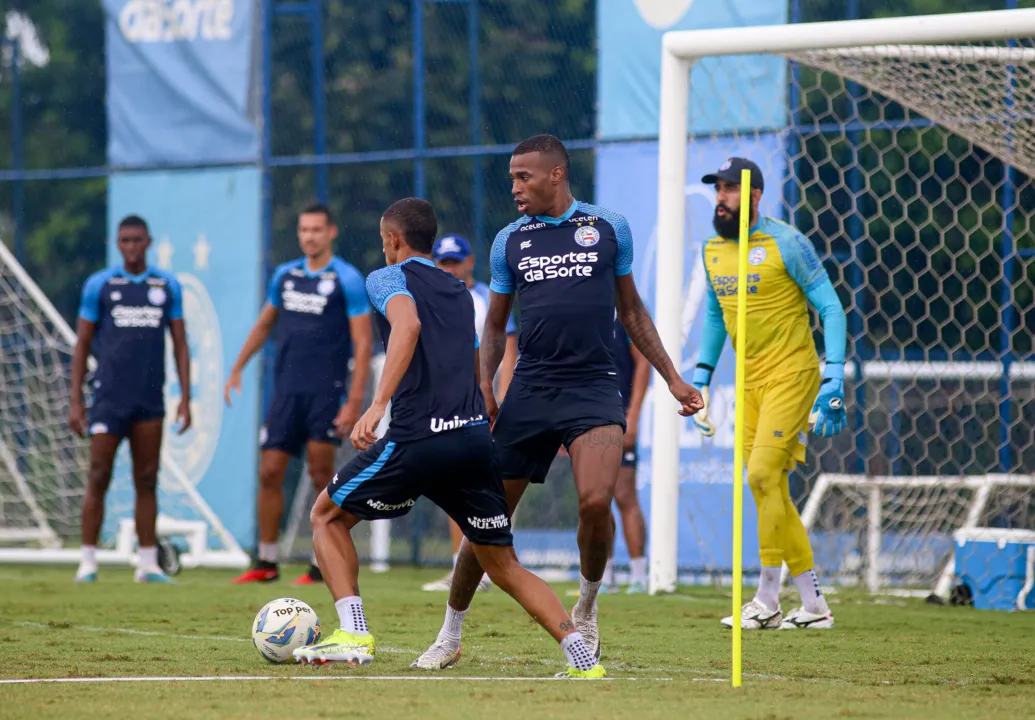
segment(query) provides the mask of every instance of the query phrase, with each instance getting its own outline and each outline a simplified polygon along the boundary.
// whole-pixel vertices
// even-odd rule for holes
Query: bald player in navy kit
[[[595,678],[605,675],[555,594],[546,583],[520,566],[514,553],[506,500],[496,466],[486,410],[479,387],[477,337],[474,327],[474,303],[464,283],[436,267],[430,257],[438,222],[429,202],[409,197],[390,206],[381,220],[382,244],[388,266],[371,274],[366,285],[386,351],[384,370],[372,404],[353,429],[351,442],[361,452],[336,474],[331,484],[319,496],[311,514],[315,550],[339,615],[339,628],[314,645],[295,650],[295,657],[303,662],[365,664],[374,661],[375,643],[367,623],[358,586],[359,561],[350,531],[359,521],[404,516],[422,494],[440,507],[459,524],[494,583],[514,598],[563,648],[569,664],[562,677]],[[375,435],[391,400],[392,419],[383,439]]]
[[[621,462],[625,419],[612,349],[615,309],[632,342],[662,375],[685,417],[704,406],[699,392],[683,381],[662,344],[632,279],[632,237],[626,219],[614,212],[576,200],[569,190],[569,156],[562,142],[550,135],[539,135],[518,144],[511,157],[512,194],[522,217],[498,233],[491,250],[491,296],[483,339],[481,379],[488,414],[494,421],[494,442],[511,513],[517,505],[529,483],[542,483],[561,444],[568,448],[579,502],[580,596],[571,617],[598,659],[600,651],[595,601],[613,543],[614,525],[610,512]],[[466,542],[457,562],[444,626],[433,644],[415,663],[430,670],[450,666],[460,655],[460,628],[483,570]],[[517,293],[521,309],[520,356],[503,406],[497,407],[491,383],[505,351],[506,323]]]

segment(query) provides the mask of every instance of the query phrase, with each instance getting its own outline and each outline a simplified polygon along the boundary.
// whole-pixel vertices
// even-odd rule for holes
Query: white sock
[[[459,553],[454,553],[452,557],[452,566],[455,571],[455,569],[458,559]]]
[[[158,565],[157,554],[157,546],[150,547],[139,547],[139,557],[138,570],[145,573],[160,573],[161,571]]]
[[[278,563],[278,546],[276,542],[272,543],[268,543],[260,542],[258,555],[260,561],[272,563]]]
[[[597,606],[597,596],[602,583],[600,581],[592,582],[580,575],[580,595],[577,604],[583,608],[591,608],[595,613]]]
[[[580,632],[575,632],[563,638],[560,644],[570,665],[580,670],[588,670],[596,665],[596,661],[585,642]]]
[[[763,566],[761,570],[758,590],[754,598],[760,601],[771,610],[776,610],[779,606],[779,598],[780,582],[782,566],[769,567]]]
[[[822,593],[817,575],[812,568],[793,578],[795,584],[799,592],[804,607],[809,613],[824,614],[830,611]]]
[[[647,561],[646,557],[630,558],[630,566],[631,576],[630,581],[633,583],[639,583],[643,585],[647,585]]]
[[[349,596],[336,601],[335,606],[339,616],[339,628],[353,634],[366,635],[369,631],[364,611],[361,596]]]
[[[81,546],[81,559],[79,567],[79,574],[85,574],[97,571],[96,550],[96,546],[88,545]]]
[[[613,587],[615,583],[614,563],[613,558],[609,558],[607,562],[602,580],[603,585],[607,587]]]
[[[461,640],[462,626],[467,610],[461,611],[454,610],[447,602],[447,607],[444,622],[439,634],[437,640],[453,643],[457,643]]]

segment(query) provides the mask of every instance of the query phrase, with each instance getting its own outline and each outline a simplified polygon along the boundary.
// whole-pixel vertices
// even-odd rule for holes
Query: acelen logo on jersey
[[[591,263],[596,263],[599,256],[597,252],[572,252],[561,255],[543,256],[531,256],[522,258],[518,266],[519,271],[524,271],[524,279],[528,282],[550,279],[572,277],[588,277],[592,275],[593,267]]]

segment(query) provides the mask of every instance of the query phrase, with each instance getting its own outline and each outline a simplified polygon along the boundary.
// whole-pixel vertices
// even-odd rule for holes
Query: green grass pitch
[[[378,643],[377,660],[367,668],[276,666],[263,661],[250,642],[250,624],[257,609],[274,597],[297,596],[314,606],[326,627],[336,622],[333,604],[323,586],[295,588],[284,582],[261,586],[231,586],[231,572],[185,570],[175,586],[134,586],[128,568],[103,568],[96,586],[73,585],[73,567],[0,567],[0,592],[7,643],[0,654],[0,680],[52,678],[211,677],[261,677],[249,680],[0,684],[0,718],[280,718],[407,717],[434,718],[673,718],[1012,718],[1029,716],[1035,703],[1035,621],[1030,615],[930,606],[911,600],[877,602],[866,596],[842,592],[830,597],[839,627],[832,631],[744,633],[744,687],[729,687],[730,635],[717,624],[730,607],[729,594],[712,588],[687,589],[668,597],[611,595],[600,598],[603,659],[613,681],[545,681],[564,666],[563,655],[553,641],[498,589],[479,594],[466,622],[463,658],[455,668],[433,675],[409,669],[410,662],[436,636],[446,595],[420,592],[419,587],[439,571],[398,568],[384,575],[360,574],[366,610]],[[300,568],[289,568],[284,577],[295,577]]]

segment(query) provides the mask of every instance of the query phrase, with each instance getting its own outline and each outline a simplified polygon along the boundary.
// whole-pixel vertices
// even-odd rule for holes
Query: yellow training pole
[[[751,186],[749,170],[742,170],[741,178],[740,222],[738,252],[737,317],[737,332],[735,352],[736,367],[734,468],[733,487],[733,570],[732,687],[740,687],[742,683],[742,630],[740,621],[742,601],[742,548],[745,406],[745,369],[747,310],[747,277],[749,242]]]

